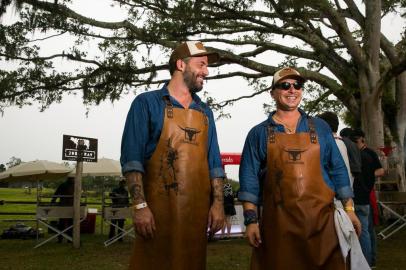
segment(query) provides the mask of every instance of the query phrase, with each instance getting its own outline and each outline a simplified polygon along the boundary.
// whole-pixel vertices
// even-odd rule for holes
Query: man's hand
[[[359,237],[361,233],[361,224],[359,220],[354,211],[355,210],[354,205],[352,198],[346,198],[341,200],[343,206],[345,211],[346,211],[347,215],[351,221],[356,232],[358,236]],[[347,207],[349,210],[349,211],[346,209]]]
[[[260,234],[259,225],[256,223],[252,223],[248,225],[247,224],[245,235],[249,243],[252,247],[258,248],[261,243],[262,243]]]
[[[208,223],[209,233],[210,235],[214,235],[217,231],[221,230],[224,225],[224,208],[222,203],[218,202],[214,202],[211,207],[209,211]]]
[[[361,233],[361,224],[359,220],[354,211],[349,211],[347,212],[346,212],[351,221],[358,236],[359,237]]]
[[[224,226],[224,219],[225,221],[224,212],[224,206],[223,183],[223,179],[219,178],[214,178],[216,179],[211,180],[211,184],[213,200],[210,210],[209,209],[208,224],[209,232],[210,236],[212,236]]]
[[[133,207],[133,222],[136,233],[145,239],[151,239],[154,237],[154,233],[156,229],[155,224],[154,217],[149,207],[144,207],[146,208],[138,209],[134,209]]]

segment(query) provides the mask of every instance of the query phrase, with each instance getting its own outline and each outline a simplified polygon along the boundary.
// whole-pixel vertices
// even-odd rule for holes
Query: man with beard
[[[295,69],[287,67],[279,70],[274,74],[271,90],[271,95],[276,104],[276,110],[269,115],[268,119],[252,128],[247,137],[243,150],[239,174],[240,182],[239,200],[243,202],[246,237],[253,249],[251,264],[251,270],[289,269],[304,270],[331,270],[346,269],[335,228],[334,219],[334,205],[333,201],[335,196],[342,201],[345,210],[358,233],[360,232],[360,223],[355,215],[349,178],[346,167],[332,135],[332,131],[325,122],[318,118],[311,117],[299,108],[303,93],[304,77]],[[257,207],[262,206],[261,212]]]
[[[185,269],[204,270],[206,266],[207,227],[211,235],[220,230],[224,222],[223,195],[223,179],[225,175],[222,167],[215,125],[212,110],[195,94],[202,89],[205,77],[208,76],[208,65],[217,61],[220,56],[216,53],[207,51],[200,41],[190,41],[180,44],[172,53],[169,61],[170,81],[159,90],[143,93],[136,97],[128,114],[122,138],[121,155],[122,171],[126,178],[133,206],[133,222],[137,235],[129,269],[145,270],[166,269],[181,270]]]

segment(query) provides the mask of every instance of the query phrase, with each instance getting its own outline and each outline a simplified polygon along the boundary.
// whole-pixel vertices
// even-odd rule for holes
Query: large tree
[[[213,75],[208,79],[224,79],[238,76],[246,78],[252,85],[250,97],[267,90],[271,76],[280,65],[292,64],[297,66],[319,92],[312,104],[313,108],[320,108],[319,104],[327,104],[333,95],[362,126],[366,133],[369,144],[375,149],[384,146],[384,134],[396,145],[396,153],[399,159],[399,168],[404,191],[405,187],[404,164],[404,146],[406,130],[406,74],[405,37],[403,33],[398,44],[393,44],[381,30],[381,20],[388,14],[403,16],[405,1],[381,0],[356,1],[350,0],[279,0],[240,0],[236,1],[224,0],[167,1],[155,0],[111,0],[112,4],[119,5],[126,15],[124,20],[115,22],[102,21],[84,16],[75,11],[71,1],[1,0],[0,13],[12,2],[18,7],[20,20],[12,25],[0,26],[0,56],[2,60],[12,62],[14,68],[0,71],[0,106],[25,105],[38,100],[46,108],[50,103],[60,101],[64,93],[78,90],[83,91],[84,103],[97,103],[107,98],[114,101],[129,90],[163,82],[166,78],[158,75],[168,67],[166,63],[154,63],[149,54],[156,48],[162,51],[173,48],[178,41],[188,39],[199,39],[216,47],[221,56],[217,74]],[[41,43],[52,39],[56,39],[68,34],[75,38],[75,46],[63,47],[58,53],[50,54],[41,50]],[[70,71],[59,71],[54,69],[55,61],[60,60],[81,63],[80,67]],[[209,100],[216,110],[243,97],[234,97],[229,101],[218,103],[214,100]],[[287,59],[281,63],[273,63],[271,56],[273,52],[286,55]],[[87,42],[97,45],[98,55],[82,44]],[[34,33],[42,33],[41,38],[32,39]],[[233,65],[233,72],[223,67]]]

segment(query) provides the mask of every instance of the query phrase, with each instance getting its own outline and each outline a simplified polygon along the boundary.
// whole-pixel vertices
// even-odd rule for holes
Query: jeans
[[[357,216],[360,221],[362,227],[361,234],[359,238],[359,240],[361,247],[363,253],[369,265],[371,265],[372,261],[371,248],[371,240],[368,228],[369,228],[369,218],[370,206],[368,205],[355,205],[355,212]]]
[[[370,235],[371,243],[371,266],[375,266],[376,264],[377,245],[376,244],[376,234],[374,226],[373,216],[373,212],[372,208],[370,208],[369,219],[369,225],[368,230]]]

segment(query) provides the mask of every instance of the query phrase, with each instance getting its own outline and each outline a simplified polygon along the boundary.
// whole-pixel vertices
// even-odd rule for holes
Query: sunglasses
[[[286,90],[289,90],[293,85],[294,89],[299,90],[303,87],[304,83],[302,82],[297,82],[297,81],[293,83],[287,82],[283,82],[275,85],[275,88]]]

